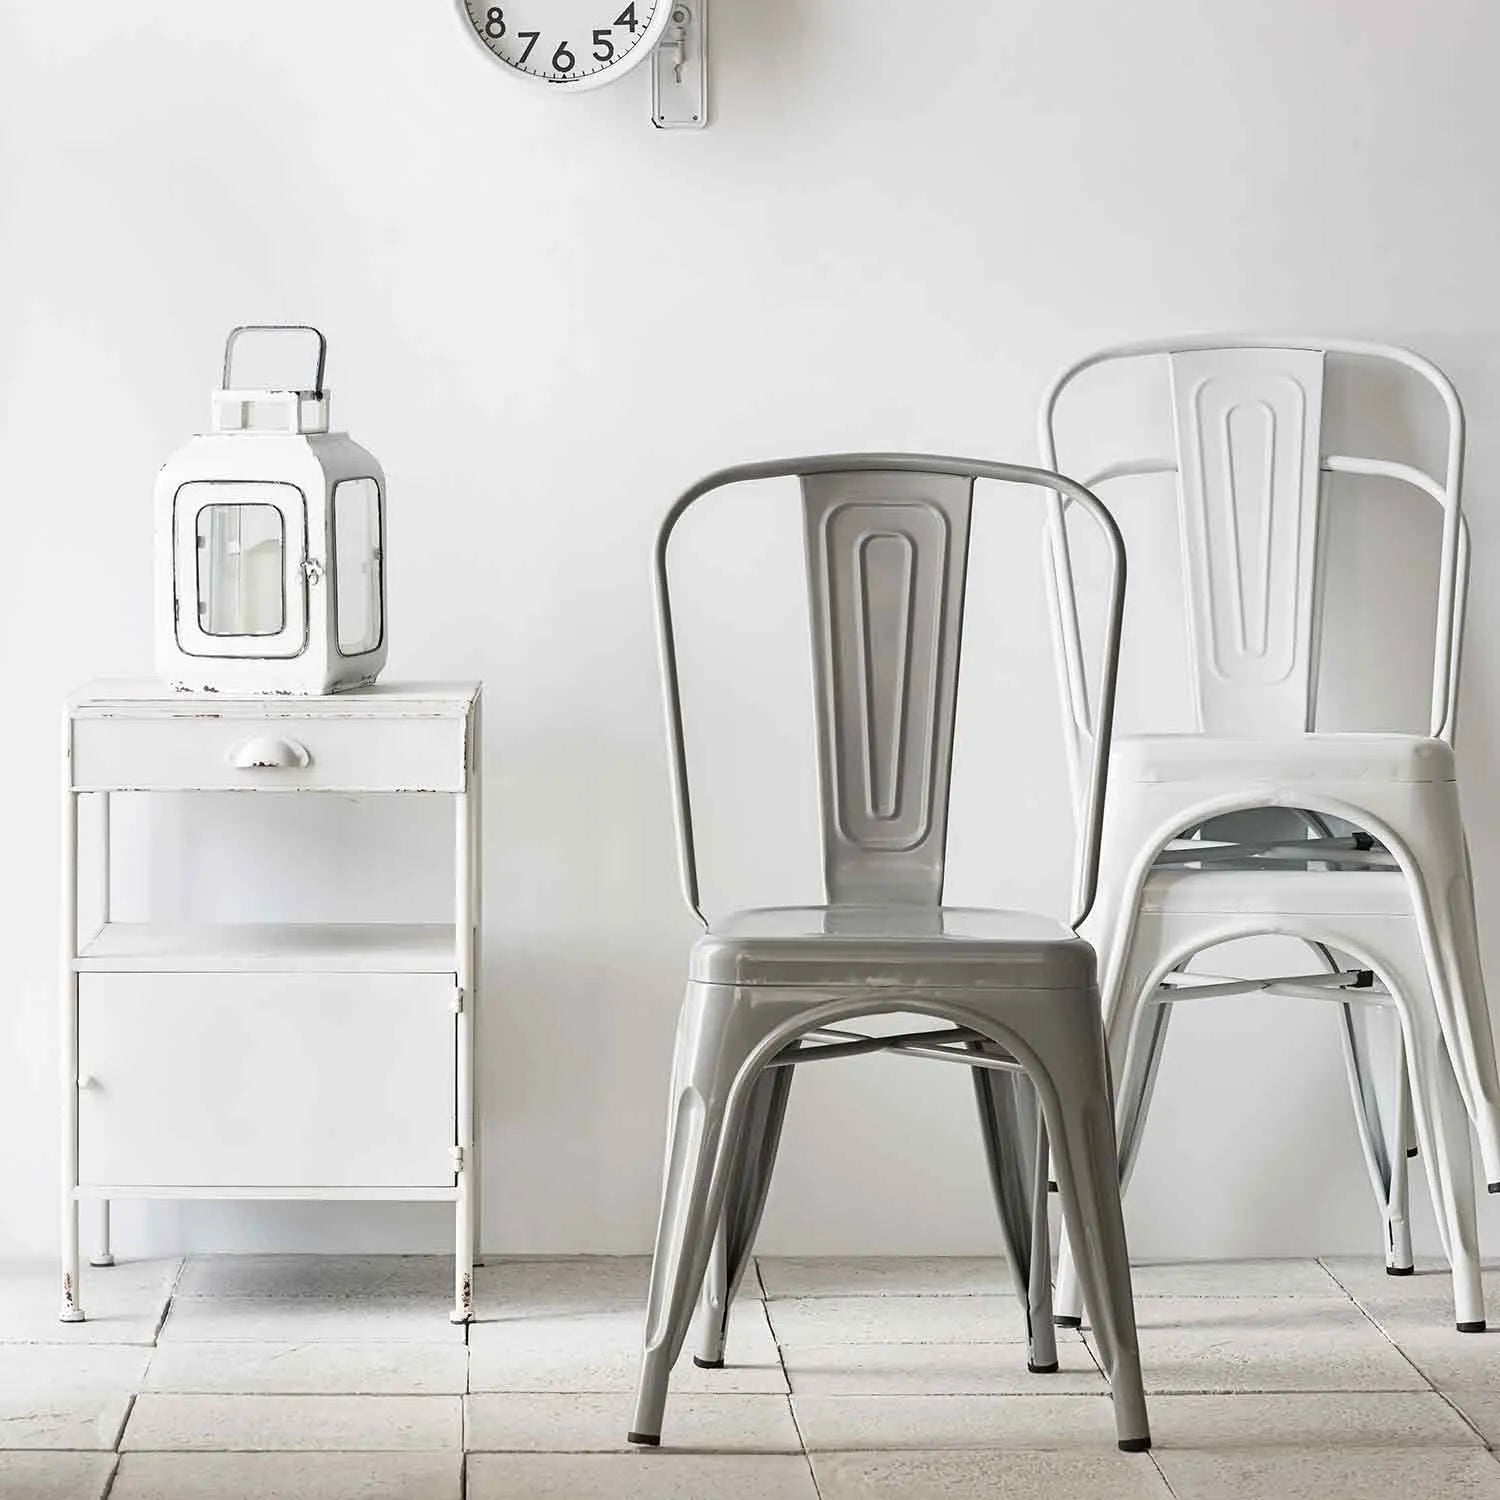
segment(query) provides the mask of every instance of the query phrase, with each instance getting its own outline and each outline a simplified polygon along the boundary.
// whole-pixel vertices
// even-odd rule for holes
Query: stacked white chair
[[[1468,550],[1460,506],[1464,444],[1463,412],[1450,381],[1428,361],[1396,347],[1323,339],[1187,339],[1111,348],[1074,363],[1047,390],[1040,415],[1042,462],[1056,468],[1059,402],[1085,372],[1121,362],[1168,387],[1175,452],[1117,461],[1085,481],[1091,489],[1131,476],[1175,475],[1197,733],[1114,736],[1097,901],[1087,932],[1101,956],[1101,993],[1115,1078],[1122,1187],[1131,1172],[1174,1003],[1256,991],[1336,1001],[1343,1006],[1345,1055],[1394,1275],[1411,1269],[1405,1174],[1410,1108],[1453,1278],[1455,1320],[1461,1332],[1484,1329],[1469,1126],[1475,1126],[1490,1192],[1500,1192],[1500,1094],[1452,751]],[[1320,514],[1325,475],[1379,476],[1435,501],[1441,539],[1429,734],[1333,734],[1315,729],[1322,571]],[[1323,440],[1324,371],[1329,358],[1392,367],[1438,396],[1446,425],[1445,461],[1437,474],[1387,459],[1327,452]],[[1055,499],[1048,534],[1059,659],[1068,687],[1067,725],[1074,768],[1084,766],[1093,737],[1065,500]],[[1317,955],[1315,972],[1269,981],[1185,973],[1194,956],[1227,941],[1270,933],[1304,940]],[[1368,1022],[1384,1010],[1399,1018],[1400,1079],[1382,1107]],[[1065,1244],[1055,1294],[1057,1322],[1076,1325],[1083,1309]]]

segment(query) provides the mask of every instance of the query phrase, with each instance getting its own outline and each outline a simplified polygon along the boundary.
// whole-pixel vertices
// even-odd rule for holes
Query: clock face
[[[620,76],[647,59],[671,15],[672,0],[511,0],[493,4],[475,0],[461,0],[470,26],[492,55],[520,75],[557,87],[588,88]]]

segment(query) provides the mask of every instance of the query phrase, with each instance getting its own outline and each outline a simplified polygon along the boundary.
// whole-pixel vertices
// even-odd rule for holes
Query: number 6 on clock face
[[[488,0],[459,0],[471,30],[492,56],[515,75],[562,90],[581,91],[618,79],[649,57],[670,19],[673,0],[511,0],[488,4]]]

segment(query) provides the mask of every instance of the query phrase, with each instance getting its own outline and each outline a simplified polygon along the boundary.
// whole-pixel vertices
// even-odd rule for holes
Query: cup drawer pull
[[[291,769],[304,768],[310,764],[311,758],[306,748],[294,740],[261,736],[251,739],[234,748],[229,755],[230,764],[239,769]]]

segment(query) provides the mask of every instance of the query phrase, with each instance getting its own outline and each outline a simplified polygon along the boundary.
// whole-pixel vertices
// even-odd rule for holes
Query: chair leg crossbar
[[[1177,842],[1157,855],[1156,866],[1224,864],[1244,861],[1254,865],[1289,863],[1323,863],[1342,868],[1396,869],[1397,865],[1392,855],[1367,834],[1357,833],[1352,835],[1258,842],[1215,842],[1188,839]]]
[[[834,1028],[822,1028],[808,1033],[777,1056],[768,1066],[782,1068],[800,1065],[807,1062],[887,1052],[930,1060],[948,1061],[972,1068],[1021,1073],[1026,1071],[1018,1061],[973,1030],[957,1027],[873,1037]],[[986,1051],[971,1050],[974,1043],[984,1043]]]
[[[1193,975],[1181,975],[1160,985],[1147,1003],[1160,1005],[1174,1004],[1193,999],[1209,999],[1256,993],[1264,993],[1287,998],[1308,998],[1350,1003],[1351,999],[1367,999],[1372,1003],[1388,1003],[1390,998],[1384,988],[1376,984],[1373,972],[1366,970],[1342,970],[1307,975],[1257,979],[1241,979],[1207,975],[1202,983],[1184,982],[1198,977]],[[1364,991],[1363,995],[1351,996],[1350,991]]]

